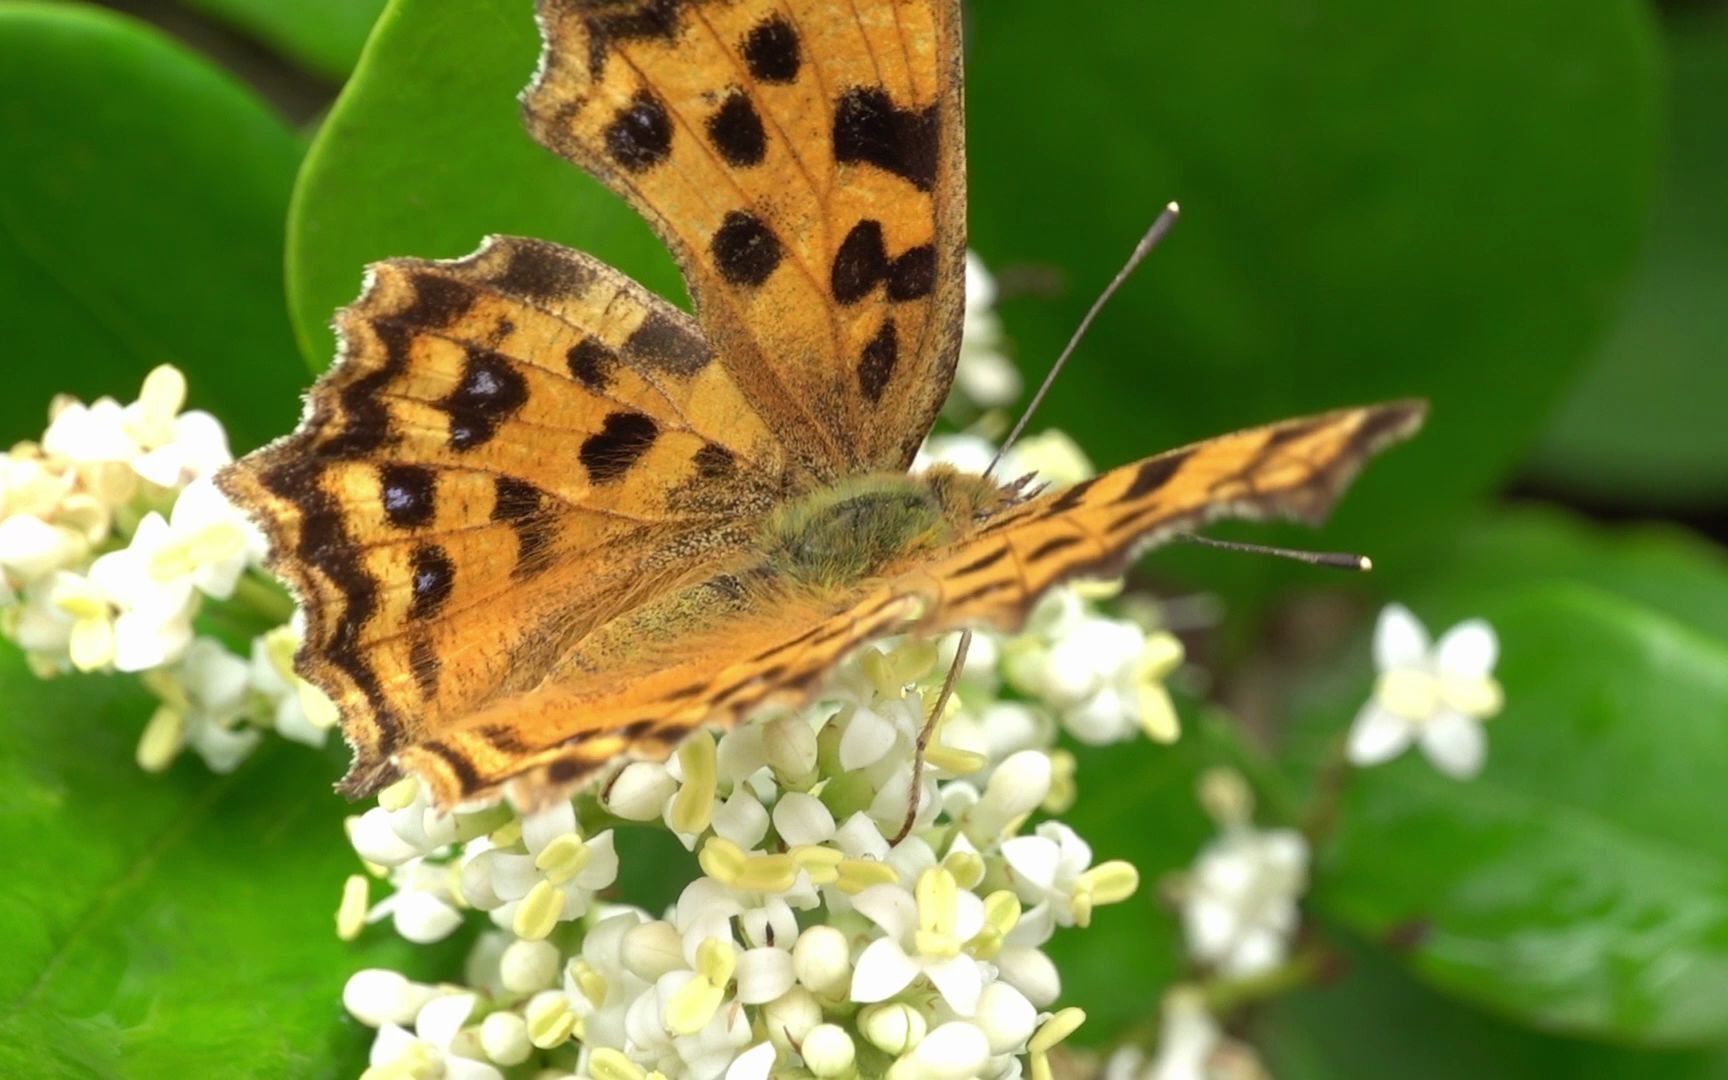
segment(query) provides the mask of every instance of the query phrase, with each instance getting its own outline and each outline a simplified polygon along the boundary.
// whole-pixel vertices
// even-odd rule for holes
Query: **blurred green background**
[[[1322,535],[1259,529],[1231,534],[1373,553],[1379,574],[1343,583],[1268,561],[1191,550],[1158,554],[1140,572],[1166,592],[1216,592],[1231,613],[1221,631],[1192,642],[1231,712],[1196,708],[1181,746],[1083,755],[1076,826],[1104,857],[1132,857],[1151,881],[1186,864],[1208,831],[1191,786],[1206,763],[1233,761],[1258,781],[1264,818],[1296,813],[1370,682],[1365,640],[1377,603],[1397,596],[1434,627],[1485,614],[1500,628],[1507,699],[1483,778],[1459,785],[1409,760],[1361,775],[1347,792],[1343,828],[1318,855],[1311,935],[1333,954],[1326,980],[1238,1018],[1279,1076],[1728,1076],[1728,558],[1728,5],[1631,0],[1393,5],[1359,0],[977,1],[968,5],[971,243],[998,275],[1018,362],[1034,380],[1160,205],[1180,199],[1185,220],[1102,320],[1039,418],[1076,434],[1099,465],[1301,411],[1414,394],[1434,401],[1428,431],[1372,468]],[[514,106],[538,48],[527,0],[134,0],[106,5],[0,2],[0,294],[9,358],[0,433],[31,438],[53,393],[128,395],[154,364],[175,362],[245,450],[288,428],[302,387],[330,359],[329,314],[357,293],[363,263],[383,256],[460,256],[493,231],[547,237],[593,251],[674,298],[684,295],[668,258],[623,204],[527,139]],[[18,938],[0,963],[0,1074],[351,1073],[369,1040],[337,1004],[349,969],[383,963],[431,977],[455,955],[372,938],[358,950],[335,945],[328,920],[348,858],[335,836],[345,808],[325,791],[339,757],[279,745],[227,779],[184,764],[163,781],[136,772],[127,747],[149,709],[119,685],[34,683],[10,654],[1,666],[10,736],[0,748],[0,842],[20,886],[0,893],[0,919]],[[1071,1000],[1088,1008],[1095,1042],[1142,1020],[1181,965],[1175,925],[1150,889],[1058,942]]]

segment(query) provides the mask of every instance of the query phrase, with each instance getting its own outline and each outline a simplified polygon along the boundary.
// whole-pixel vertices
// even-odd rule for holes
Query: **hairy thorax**
[[[625,670],[641,655],[645,642],[667,647],[696,629],[799,603],[810,603],[811,617],[819,617],[827,604],[873,576],[894,572],[931,549],[956,542],[1016,497],[1014,489],[940,465],[918,475],[887,473],[856,476],[783,502],[763,522],[755,539],[732,561],[707,569],[692,569],[688,579],[639,608],[588,633],[559,663],[567,671]]]
[[[845,587],[884,571],[913,555],[952,542],[971,531],[981,520],[1012,499],[1010,493],[989,480],[939,466],[921,474],[884,473],[855,476],[780,505],[764,523],[761,547],[770,567],[784,580],[818,588]]]

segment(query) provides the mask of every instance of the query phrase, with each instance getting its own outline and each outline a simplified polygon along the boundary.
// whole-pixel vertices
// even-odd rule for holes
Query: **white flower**
[[[15,515],[0,520],[0,582],[10,581],[21,587],[44,577],[53,572],[70,566],[82,559],[88,551],[88,542],[77,532],[28,515]]]
[[[479,1001],[474,994],[459,993],[435,997],[419,1010],[413,1035],[395,1024],[386,1024],[379,1028],[369,1056],[370,1067],[362,1080],[393,1075],[436,1075],[452,1080],[503,1080],[502,1073],[483,1059],[478,1030],[464,1027]]]
[[[1424,626],[1402,605],[1390,604],[1381,612],[1374,635],[1374,656],[1379,675],[1372,698],[1360,710],[1350,731],[1347,754],[1352,764],[1369,765],[1392,759],[1416,741],[1436,768],[1455,778],[1470,778],[1481,771],[1487,745],[1481,722],[1497,714],[1503,703],[1502,689],[1492,676],[1498,653],[1497,637],[1489,624],[1477,618],[1454,626],[1432,648]]]
[[[921,975],[927,978],[950,1008],[963,1018],[974,1015],[984,981],[980,966],[963,948],[985,925],[983,904],[975,894],[959,888],[950,871],[934,866],[918,877],[915,893],[896,885],[876,885],[866,889],[853,899],[856,910],[874,922],[884,936],[871,942],[860,955],[854,970],[850,998],[863,1004],[883,1001],[901,992]]]
[[[427,944],[445,939],[461,925],[462,919],[456,896],[456,879],[452,867],[424,859],[415,859],[391,869],[390,880],[394,891],[372,907],[367,916],[367,922],[376,922],[388,917],[402,938],[419,944]]]
[[[43,436],[42,447],[46,453],[78,463],[130,463],[140,452],[140,448],[127,432],[124,409],[115,399],[103,397],[89,405],[69,400],[58,405]]]
[[[1021,394],[1020,374],[1005,354],[1006,341],[1000,320],[993,309],[997,296],[996,284],[978,256],[969,251],[966,257],[964,321],[961,348],[955,375],[955,392],[980,408],[991,408],[1009,404]]]
[[[886,1074],[887,1080],[969,1080],[980,1075],[989,1057],[989,1043],[986,1035],[975,1025],[964,1021],[950,1021],[935,1028],[890,1067]]]
[[[1090,847],[1069,827],[1058,822],[1044,822],[1032,836],[1017,836],[1001,843],[1002,854],[1012,872],[1013,885],[1020,898],[1034,906],[1022,916],[1011,939],[1016,945],[1038,945],[1046,941],[1056,926],[1088,925],[1094,906],[1124,901],[1138,889],[1138,874],[1131,864],[1116,859],[1092,868]]]
[[[462,895],[477,907],[490,910],[495,924],[512,929],[519,937],[536,940],[545,938],[559,923],[575,919],[587,911],[594,893],[610,885],[616,877],[618,864],[610,829],[585,840],[578,831],[573,804],[563,799],[548,808],[521,819],[521,837],[526,853],[494,847],[480,850],[465,861],[462,872]]]
[[[1183,884],[1182,921],[1189,950],[1195,959],[1233,977],[1253,976],[1282,964],[1299,920],[1297,901],[1307,885],[1308,849],[1301,835],[1290,829],[1258,830],[1245,823],[1227,826],[1224,834],[1203,849]]]
[[[1176,986],[1164,996],[1156,1055],[1149,1060],[1140,1048],[1130,1045],[1117,1050],[1105,1064],[1100,1080],[1267,1080],[1269,1074],[1248,1045],[1226,1037],[1217,1021],[1207,1012],[1201,992],[1190,986]]]
[[[271,703],[271,717],[275,730],[284,737],[313,746],[321,746],[338,720],[338,712],[333,702],[314,686],[298,676],[293,667],[294,656],[302,641],[301,613],[297,611],[294,622],[277,628],[253,640],[250,661],[250,679],[253,690]]]
[[[412,982],[398,972],[385,969],[363,969],[350,976],[343,989],[343,1003],[348,1012],[361,1022],[375,1028],[388,1024],[406,1025],[412,1023],[422,1007],[437,994],[436,988]]]

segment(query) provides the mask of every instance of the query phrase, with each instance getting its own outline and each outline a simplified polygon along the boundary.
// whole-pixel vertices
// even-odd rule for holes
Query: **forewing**
[[[969,626],[1018,627],[1037,598],[1055,584],[1074,577],[1116,574],[1137,551],[1218,518],[1287,516],[1318,522],[1369,455],[1415,431],[1424,411],[1416,402],[1333,412],[1213,439],[1101,475],[1087,483],[1022,502],[934,557],[832,596],[776,589],[771,580],[736,594],[732,610],[717,614],[710,604],[703,625],[642,627],[619,634],[620,654],[580,671],[563,671],[528,693],[498,702],[424,744],[403,749],[403,767],[427,781],[441,806],[509,790],[521,805],[538,806],[565,793],[620,755],[662,759],[697,725],[729,725],[759,705],[793,707],[810,701],[831,668],[859,645],[905,630],[933,633]]]
[[[964,292],[964,173],[958,0],[540,0],[539,9],[546,45],[541,72],[524,98],[529,128],[542,143],[599,177],[645,216],[672,249],[692,290],[701,322],[737,381],[806,472],[823,481],[842,473],[907,467],[948,391],[958,347]]]
[[[1341,410],[1210,439],[1107,472],[1075,486],[1043,494],[1007,509],[937,558],[906,572],[891,586],[897,592],[924,596],[929,608],[921,629],[934,632],[967,626],[1018,627],[1033,603],[1052,586],[1075,577],[1115,577],[1145,549],[1221,518],[1291,518],[1318,525],[1370,455],[1415,433],[1426,411],[1421,402],[1396,403]]]
[[[703,561],[741,545],[784,481],[782,453],[690,319],[603,265],[552,244],[499,238],[468,259],[451,262],[391,261],[372,267],[363,297],[337,317],[343,347],[337,365],[311,390],[308,415],[295,434],[243,459],[218,477],[224,490],[257,518],[272,540],[272,568],[290,582],[305,607],[307,624],[299,670],[334,699],[358,756],[346,789],[363,793],[390,778],[389,755],[492,699],[537,684],[566,646],[597,624],[646,601]]]
[[[401,766],[427,783],[439,806],[507,793],[524,808],[544,805],[563,795],[620,756],[660,761],[697,726],[728,726],[759,705],[794,707],[807,702],[836,662],[858,645],[909,626],[923,608],[920,598],[886,592],[874,581],[845,594],[820,598],[791,596],[768,590],[699,627],[687,627],[638,642],[629,657],[594,671],[564,671],[535,689],[479,710],[453,729],[401,750]]]

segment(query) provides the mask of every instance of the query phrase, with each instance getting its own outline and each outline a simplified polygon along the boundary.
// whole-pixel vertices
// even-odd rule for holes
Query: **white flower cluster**
[[[225,430],[209,413],[183,410],[187,380],[166,364],[148,373],[136,402],[55,400],[41,442],[17,444],[0,461],[0,631],[22,647],[33,669],[44,677],[70,670],[137,673],[161,701],[137,748],[144,768],[163,769],[188,746],[216,770],[230,770],[253,749],[262,728],[319,743],[335,718],[330,704],[293,674],[291,660],[299,635],[285,624],[252,640],[246,657],[233,654],[219,639],[198,635],[198,617],[208,602],[222,602],[255,622],[287,622],[292,606],[257,569],[265,547],[262,536],[216,488],[211,476],[231,460]]]
[[[819,706],[688,740],[668,763],[629,762],[614,770],[591,796],[522,818],[500,805],[435,815],[414,780],[403,781],[351,825],[352,842],[391,891],[370,907],[368,878],[353,878],[337,918],[345,937],[385,917],[412,941],[435,941],[456,929],[464,906],[485,910],[495,928],[478,944],[466,986],[426,987],[378,970],[355,975],[345,996],[351,1013],[379,1029],[372,1060],[378,1077],[439,1062],[454,1075],[489,1076],[525,1061],[580,1077],[837,1077],[952,1078],[1048,1075],[1047,1051],[1081,1020],[1076,1010],[1055,1011],[1061,981],[1042,947],[1059,928],[1087,925],[1095,907],[1127,899],[1139,878],[1127,862],[1099,862],[1071,828],[1050,819],[1025,832],[1029,816],[1061,799],[1067,780],[1053,746],[1057,724],[1024,719],[992,747],[964,748],[949,737],[957,727],[984,733],[1004,708],[1032,714],[1046,703],[1000,703],[975,689],[992,675],[974,663],[919,758],[919,739],[946,670],[937,644],[910,639],[865,650],[841,666]],[[613,830],[584,831],[578,816],[665,827],[696,853],[701,873],[665,913],[595,902],[619,870]],[[1008,657],[1013,643],[980,637],[976,655]]]
[[[1020,373],[1007,355],[1007,340],[1000,318],[995,311],[997,284],[976,253],[967,252],[965,300],[962,342],[955,373],[955,392],[949,404],[963,406],[970,410],[985,410],[1001,408],[1015,401],[1023,391]]]
[[[351,1013],[377,1028],[371,1074],[493,1077],[529,1061],[548,1074],[623,1080],[650,1078],[891,1077],[895,1079],[1050,1076],[1049,1051],[1082,1021],[1078,1009],[1057,1010],[1061,980],[1042,947],[1059,928],[1088,925],[1094,908],[1129,898],[1139,877],[1125,861],[1095,863],[1089,845],[1058,820],[1025,827],[1035,811],[1059,812],[1073,801],[1073,757],[1055,746],[1061,730],[1093,743],[1176,735],[1176,716],[1162,680],[1183,658],[1174,636],[1100,613],[1080,590],[1049,595],[1020,634],[974,636],[957,687],[941,716],[932,716],[957,643],[908,639],[867,649],[840,665],[817,706],[690,738],[670,761],[621,763],[590,795],[525,818],[500,805],[435,815],[412,779],[382,793],[379,806],[352,821],[351,839],[371,873],[351,878],[337,916],[345,938],[385,918],[407,939],[426,943],[454,932],[466,907],[487,911],[493,926],[474,948],[465,985],[424,986],[376,969],[355,974],[344,997]],[[666,912],[597,902],[619,872],[613,829],[584,830],[581,820],[667,828],[697,859],[701,872]],[[992,310],[994,285],[974,258],[968,268],[967,336],[956,390],[976,412],[1004,404],[1019,392]],[[1053,433],[1020,442],[997,473],[1071,484],[1093,471],[1072,441]],[[979,437],[934,439],[924,458],[983,472],[995,449]],[[375,879],[386,881],[384,899],[371,902]]]

